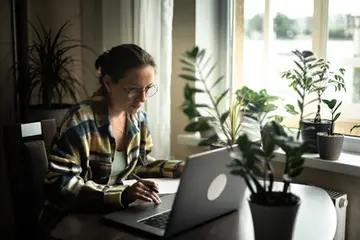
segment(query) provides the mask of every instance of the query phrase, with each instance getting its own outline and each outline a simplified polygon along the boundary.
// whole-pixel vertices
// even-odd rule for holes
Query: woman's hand
[[[159,197],[156,192],[155,192],[150,189],[156,189],[158,192],[158,185],[152,181],[145,180],[141,180],[139,181],[138,181],[132,185],[126,188],[122,194],[122,203],[126,205],[128,205],[132,203],[137,199],[149,202],[153,202],[160,205],[161,201]]]

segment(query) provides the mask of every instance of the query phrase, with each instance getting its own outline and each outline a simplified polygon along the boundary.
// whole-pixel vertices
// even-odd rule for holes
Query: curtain
[[[114,46],[125,43],[135,43],[150,53],[154,58],[157,65],[156,84],[158,87],[158,91],[155,95],[148,99],[144,109],[147,113],[154,147],[151,155],[157,159],[170,157],[170,91],[172,63],[172,32],[173,10],[173,0],[107,0],[103,2],[103,42],[104,50],[109,49]]]

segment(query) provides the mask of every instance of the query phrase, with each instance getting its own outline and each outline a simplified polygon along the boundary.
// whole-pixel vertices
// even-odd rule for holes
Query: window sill
[[[319,154],[304,154],[303,156],[305,160],[304,165],[306,167],[323,170],[357,177],[360,177],[360,154],[352,152],[347,151],[343,151],[340,156],[338,160],[324,160],[319,158]],[[285,162],[285,153],[280,149],[275,152],[276,157],[275,157],[274,161],[279,162]]]
[[[178,144],[190,146],[195,147],[199,147],[198,145],[203,139],[201,138],[199,133],[194,133],[196,134],[181,134],[177,135],[177,142]],[[206,147],[200,147],[206,149],[208,148]]]
[[[304,154],[305,161],[304,166],[306,167],[323,170],[331,172],[343,174],[358,177],[360,177],[360,153],[358,153],[347,151],[343,151],[340,156],[338,160],[324,160],[320,159],[318,154]],[[198,143],[201,141],[200,134],[196,133],[197,134],[181,134],[177,135],[177,143],[183,145],[191,146],[194,147],[198,147]],[[285,162],[285,153],[281,150],[277,150],[275,153],[276,156],[274,160],[276,162]],[[208,149],[207,147],[203,147],[201,148]]]

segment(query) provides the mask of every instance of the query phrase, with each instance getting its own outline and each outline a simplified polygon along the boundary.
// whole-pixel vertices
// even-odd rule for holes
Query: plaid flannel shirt
[[[59,128],[52,144],[52,149],[49,155],[49,169],[45,178],[45,189],[48,202],[62,209],[77,205],[95,205],[117,206],[124,207],[121,203],[121,194],[127,186],[122,184],[122,180],[131,178],[131,173],[135,173],[142,177],[165,177],[174,178],[180,176],[176,169],[182,161],[172,160],[155,160],[148,155],[152,148],[152,142],[145,111],[139,111],[136,118],[128,115],[127,129],[128,143],[126,153],[128,165],[115,179],[111,179],[111,168],[116,145],[115,140],[112,134],[108,114],[108,108],[104,93],[104,89],[100,88],[92,97],[87,100],[77,104],[68,112]]]

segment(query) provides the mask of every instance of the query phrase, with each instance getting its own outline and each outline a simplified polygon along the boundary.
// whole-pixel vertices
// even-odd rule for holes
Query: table
[[[332,240],[335,235],[337,218],[335,208],[329,196],[326,191],[320,188],[312,186],[297,184],[291,184],[291,191],[301,197],[302,203],[299,209],[293,240],[315,239],[320,240]],[[127,229],[121,226],[110,226],[101,222],[101,215],[91,214],[73,214],[63,219],[53,231],[53,236],[62,239],[84,239],[89,240],[93,239],[110,240],[116,240],[125,239],[129,240],[152,239],[152,237],[144,234]],[[253,240],[254,238],[252,219],[250,209],[247,202],[247,197],[245,197],[242,204],[242,208],[238,211],[233,212],[222,217],[176,236],[171,239],[206,239],[210,240],[215,239],[222,239]],[[274,188],[281,188],[282,183],[275,183]],[[249,190],[244,194],[249,197]]]

